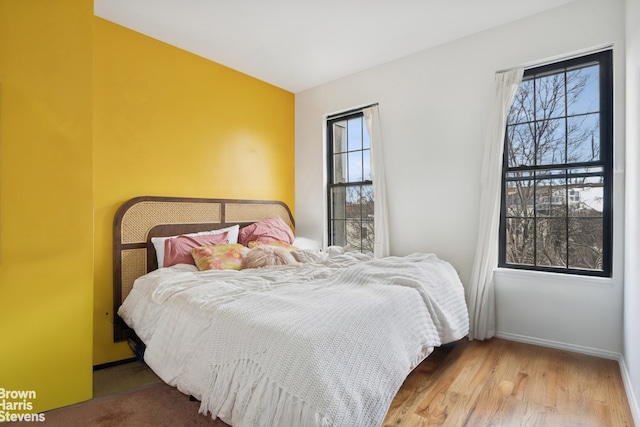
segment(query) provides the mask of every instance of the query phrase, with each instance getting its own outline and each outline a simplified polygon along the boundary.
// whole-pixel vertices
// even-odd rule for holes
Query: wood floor
[[[473,426],[533,426],[630,427],[634,425],[626,397],[617,361],[498,339],[485,342],[463,340],[455,344],[438,349],[411,373],[395,398],[383,426],[450,426],[454,427]]]
[[[487,342],[462,340],[454,344],[437,349],[410,374],[392,403],[384,423],[384,427],[416,427],[427,426],[478,427],[496,426],[505,427],[549,427],[562,426],[601,427],[632,427],[633,423],[619,369],[616,361],[493,338]],[[141,368],[118,367],[107,369],[94,379],[96,390],[110,390],[114,387],[133,388],[146,384],[149,379],[142,371],[149,369],[141,364]],[[219,420],[215,421],[203,416],[202,425],[229,426]]]

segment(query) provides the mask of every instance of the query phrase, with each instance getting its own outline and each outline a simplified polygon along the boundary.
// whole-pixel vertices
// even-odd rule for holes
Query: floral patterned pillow
[[[223,244],[219,245],[210,245],[194,248],[190,251],[198,269],[202,271],[207,270],[241,270],[243,259],[248,250],[247,248],[240,244]]]

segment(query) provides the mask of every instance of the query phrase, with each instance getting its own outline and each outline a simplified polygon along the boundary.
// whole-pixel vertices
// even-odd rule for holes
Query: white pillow
[[[235,225],[233,226],[209,231],[185,234],[183,235],[190,236],[196,236],[218,234],[228,232],[228,243],[237,243],[238,239],[239,229],[239,225]],[[177,235],[175,236],[159,237],[155,237],[151,238],[151,241],[154,246],[156,252],[157,258],[158,268],[163,268],[165,240],[179,236]]]
[[[292,245],[300,249],[312,249],[321,250],[322,246],[321,242],[311,239],[297,236],[294,241]]]

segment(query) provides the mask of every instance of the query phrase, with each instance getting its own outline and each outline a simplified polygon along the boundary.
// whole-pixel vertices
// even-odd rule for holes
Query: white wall
[[[626,231],[625,260],[624,327],[624,357],[630,380],[631,395],[635,401],[635,423],[640,426],[640,351],[640,275],[640,89],[640,0],[626,0],[626,48],[627,52],[626,77],[626,139],[627,143],[626,162]]]
[[[610,280],[566,279],[561,275],[503,274],[497,284],[497,329],[501,335],[517,339],[545,342],[605,355],[622,352],[623,239],[624,98],[624,0],[578,0],[559,8],[435,48],[296,94],[296,234],[320,240],[324,237],[324,184],[323,117],[328,114],[375,102],[379,103],[385,154],[390,208],[391,253],[398,256],[417,251],[435,253],[455,265],[466,285],[471,273],[477,234],[478,188],[484,139],[496,71],[520,65],[531,65],[610,43],[614,43],[615,93],[615,205],[614,278]]]

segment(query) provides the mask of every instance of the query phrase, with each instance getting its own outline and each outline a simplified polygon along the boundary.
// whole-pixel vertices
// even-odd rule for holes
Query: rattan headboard
[[[157,268],[155,249],[151,243],[151,237],[168,236],[216,229],[238,224],[242,227],[257,221],[279,216],[293,228],[294,222],[290,209],[282,202],[274,201],[192,198],[144,196],[134,198],[124,203],[117,211],[114,220],[114,314],[120,306],[132,288],[135,279]],[[131,334],[129,327],[115,313],[114,326],[114,341],[126,340]]]

